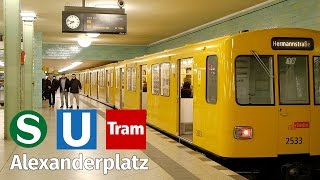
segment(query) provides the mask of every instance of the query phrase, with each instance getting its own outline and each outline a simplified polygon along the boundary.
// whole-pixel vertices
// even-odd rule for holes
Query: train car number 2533
[[[303,138],[301,137],[289,137],[287,138],[286,139],[286,144],[302,144],[303,140]]]

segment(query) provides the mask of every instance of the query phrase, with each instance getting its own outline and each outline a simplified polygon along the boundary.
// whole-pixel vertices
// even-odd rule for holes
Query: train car
[[[128,108],[139,108],[136,103],[147,110],[147,121],[149,125],[213,154],[222,159],[240,159],[243,165],[250,160],[276,160],[280,165],[284,176],[306,176],[319,163],[320,151],[320,130],[320,62],[320,40],[319,31],[303,29],[283,28],[277,28],[241,33],[227,36],[157,53],[139,58],[121,62],[115,65],[116,75],[115,107],[119,109]],[[135,87],[136,91],[132,91],[134,81],[139,84],[139,88]],[[143,105],[143,97],[146,103]]]

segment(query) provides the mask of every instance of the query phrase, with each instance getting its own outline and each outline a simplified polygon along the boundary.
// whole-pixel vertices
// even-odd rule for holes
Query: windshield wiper
[[[274,77],[271,72],[261,59],[257,53],[253,50],[249,51],[254,55],[255,58],[264,70],[268,75],[270,78],[274,78]]]

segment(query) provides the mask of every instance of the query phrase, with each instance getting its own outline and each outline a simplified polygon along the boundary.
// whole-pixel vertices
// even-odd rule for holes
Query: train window
[[[131,80],[132,82],[131,87],[132,85],[131,89],[132,91],[136,91],[136,69],[134,66],[132,69],[132,80]]]
[[[132,85],[131,87],[132,83],[132,77],[131,79],[132,72],[132,68],[130,67],[131,68],[127,68],[127,90],[130,91],[131,91]]]
[[[315,103],[316,105],[320,105],[320,56],[316,57],[314,57],[314,87],[315,99]]]
[[[161,95],[164,96],[170,96],[170,63],[161,63],[160,68],[161,74],[160,72],[161,79],[161,83],[160,81],[161,87]]]
[[[217,56],[213,55],[215,56],[208,56],[206,62],[206,97],[207,103],[214,104],[216,104],[217,100],[217,64],[218,66],[217,60]]]
[[[308,56],[282,55],[278,56],[279,72],[280,97],[280,104],[309,104],[309,98],[308,75]]]
[[[150,68],[152,68],[152,72],[151,76],[152,82],[151,81],[152,94],[159,95],[160,93],[160,78],[159,73],[160,75],[159,68],[159,64],[155,64]]]
[[[273,56],[260,56],[256,54],[253,56],[240,56],[236,58],[236,99],[238,104],[243,105],[274,105],[274,93],[273,62]]]

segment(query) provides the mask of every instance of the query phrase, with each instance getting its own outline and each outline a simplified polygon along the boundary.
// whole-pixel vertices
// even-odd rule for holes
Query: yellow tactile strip
[[[160,136],[163,140],[164,139],[170,143],[174,144],[182,150],[183,150],[192,155],[196,157],[202,161],[210,165],[211,167],[216,169],[230,177],[236,180],[246,180],[246,178],[230,170],[216,162],[208,158],[204,155],[185,146],[184,145],[177,142],[153,129],[149,127],[147,127],[148,130],[156,135]]]

